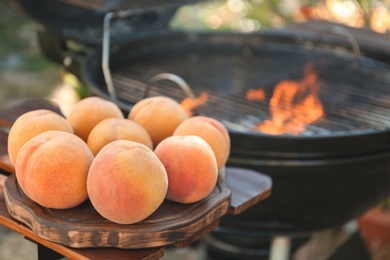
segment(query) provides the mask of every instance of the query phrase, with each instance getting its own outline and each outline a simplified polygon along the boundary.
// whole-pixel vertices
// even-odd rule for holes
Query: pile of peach
[[[60,115],[48,110],[34,110],[21,115],[15,122],[10,130],[8,140],[8,151],[11,162],[15,165],[15,174],[21,188],[30,199],[47,208],[65,209],[75,207],[89,199],[98,213],[110,221],[121,224],[132,224],[145,219],[158,209],[165,199],[181,203],[192,203],[202,200],[210,194],[216,185],[219,170],[226,164],[230,151],[230,139],[227,129],[216,119],[203,116],[188,117],[178,102],[166,97],[159,96],[144,99],[133,106],[127,118],[115,103],[98,97],[88,97],[78,102],[66,117]]]

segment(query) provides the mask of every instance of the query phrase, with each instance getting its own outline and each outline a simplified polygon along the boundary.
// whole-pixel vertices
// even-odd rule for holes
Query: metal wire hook
[[[111,97],[111,98],[116,99],[117,97],[114,87],[111,75],[110,66],[109,68],[110,48],[110,28],[111,20],[114,16],[114,12],[109,12],[104,16],[103,33],[102,54],[102,67],[103,73],[107,87],[108,92]]]
[[[361,57],[361,50],[359,45],[358,42],[350,31],[343,27],[338,25],[332,25],[330,29],[331,30],[319,30],[319,32],[328,32],[344,37],[352,47],[352,50],[355,56],[359,58]],[[305,42],[305,41],[304,37],[300,34],[296,27],[294,25],[292,26],[293,32],[294,36],[295,34],[295,39],[297,43],[301,43]]]
[[[144,98],[148,97],[149,92],[152,86],[156,84],[159,81],[163,80],[167,80],[176,83],[176,85],[180,87],[189,99],[190,98],[193,102],[194,108],[193,106],[194,115],[199,115],[199,112],[197,108],[198,106],[194,95],[191,89],[188,85],[182,78],[175,74],[169,73],[161,73],[154,76],[149,80],[145,89]]]

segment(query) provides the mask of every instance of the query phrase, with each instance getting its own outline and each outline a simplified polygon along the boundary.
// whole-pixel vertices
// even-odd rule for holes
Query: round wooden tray
[[[110,247],[134,249],[157,247],[173,244],[177,246],[185,246],[216,228],[221,217],[227,213],[238,214],[268,196],[271,191],[271,181],[269,177],[255,172],[238,169],[224,169],[219,174],[217,185],[210,195],[197,203],[187,204],[182,204],[165,200],[161,206],[153,214],[143,221],[129,225],[116,224],[105,219],[98,214],[89,201],[75,208],[63,210],[48,209],[39,205],[28,198],[20,188],[14,174],[9,176],[5,182],[4,189],[5,200],[8,211],[11,216],[29,227],[39,236],[49,241],[76,248],[95,247]],[[243,192],[234,196],[228,187],[226,179],[226,171],[228,173],[231,184],[241,185],[235,189],[244,188]],[[243,174],[248,177],[242,178]]]

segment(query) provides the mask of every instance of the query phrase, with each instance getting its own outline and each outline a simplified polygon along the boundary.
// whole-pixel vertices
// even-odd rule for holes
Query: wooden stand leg
[[[269,257],[270,260],[288,260],[290,256],[291,240],[289,237],[283,236],[277,236],[272,239],[272,242]]]
[[[58,260],[64,258],[64,256],[48,248],[41,245],[42,244],[37,244],[38,250],[38,259],[41,260]]]

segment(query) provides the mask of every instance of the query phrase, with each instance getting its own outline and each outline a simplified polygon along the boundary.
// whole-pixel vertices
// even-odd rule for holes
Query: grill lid
[[[275,41],[260,34],[250,35],[220,34],[170,34],[169,36],[145,39],[126,44],[126,48],[116,46],[111,53],[111,69],[114,84],[118,98],[117,102],[125,111],[129,111],[134,104],[143,98],[148,80],[158,73],[167,72],[179,75],[189,84],[195,96],[200,96],[204,93],[208,93],[207,102],[199,108],[200,114],[219,119],[227,126],[232,137],[232,152],[240,154],[259,154],[274,157],[310,157],[350,155],[384,150],[390,148],[390,65],[363,56],[357,57],[348,50],[334,46],[328,49],[322,48],[309,48],[295,44]],[[270,118],[269,102],[276,84],[283,80],[298,80],[303,77],[305,64],[312,63],[314,70],[318,72],[318,97],[323,105],[326,116],[307,126],[305,131],[297,135],[286,134],[280,135],[269,135],[254,129],[254,125]],[[102,74],[95,71],[101,71],[100,55],[98,53],[84,65],[84,76],[93,93],[109,98]],[[185,97],[184,93],[167,82],[160,82],[150,89],[149,95],[167,95],[181,102]],[[245,99],[246,93],[249,89],[264,88],[265,101],[249,101]]]
[[[182,5],[199,1],[197,0],[189,0],[179,1],[175,0],[151,1],[143,1],[93,0],[89,1],[81,0],[6,0],[6,3],[16,11],[24,14],[50,32],[50,33],[61,36],[66,39],[70,39],[94,47],[102,44],[104,16],[109,12],[127,11],[132,13],[113,20],[111,26],[111,36],[113,42],[120,41],[125,41],[137,34],[146,32],[150,33],[165,27],[176,11],[176,9]]]
[[[87,0],[89,1],[83,0],[59,0],[59,1],[67,4],[84,8],[98,12],[105,12],[127,10],[139,11],[141,12],[146,11],[152,9],[166,8],[170,6],[174,6],[176,7],[187,4],[197,2],[200,0],[180,0],[182,1],[174,0],[134,0],[130,1],[126,0]]]

